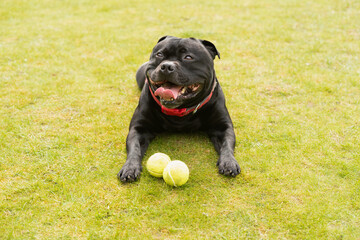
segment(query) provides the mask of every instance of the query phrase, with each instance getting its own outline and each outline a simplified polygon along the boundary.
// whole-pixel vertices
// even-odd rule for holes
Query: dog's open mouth
[[[167,102],[172,102],[178,100],[183,100],[188,99],[194,97],[197,93],[201,91],[203,85],[199,83],[195,83],[187,86],[176,85],[167,81],[158,83],[153,81],[149,79],[152,86],[153,87],[154,95],[160,98],[160,100]]]

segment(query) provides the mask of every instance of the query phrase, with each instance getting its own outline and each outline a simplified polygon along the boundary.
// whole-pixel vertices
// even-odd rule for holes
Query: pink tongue
[[[178,97],[179,93],[180,89],[181,91],[182,86],[172,85],[170,86],[168,86],[160,87],[156,90],[154,94],[155,96],[159,96],[164,99],[167,100],[171,100],[172,97],[174,100]]]

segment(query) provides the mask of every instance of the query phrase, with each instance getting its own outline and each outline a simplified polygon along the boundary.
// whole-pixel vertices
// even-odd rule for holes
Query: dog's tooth
[[[181,91],[181,94],[185,94],[185,93],[187,89],[187,87],[183,87]]]

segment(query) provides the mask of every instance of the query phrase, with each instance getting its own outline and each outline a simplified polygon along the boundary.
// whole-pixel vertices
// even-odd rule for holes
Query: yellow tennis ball
[[[149,157],[149,158],[146,165],[148,171],[152,176],[157,177],[159,178],[163,176],[163,171],[164,169],[168,164],[171,160],[169,156],[163,153],[156,153]]]
[[[165,168],[163,172],[163,178],[165,182],[169,185],[177,187],[182,185],[186,183],[188,181],[189,177],[189,170],[187,166],[184,162],[178,160],[174,160],[169,163]]]

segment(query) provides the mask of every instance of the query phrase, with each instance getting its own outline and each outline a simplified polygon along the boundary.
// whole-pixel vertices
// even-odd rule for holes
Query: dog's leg
[[[218,125],[216,129],[209,130],[208,134],[215,148],[219,155],[219,159],[217,165],[219,169],[219,173],[223,174],[227,176],[235,176],[239,174],[241,170],[239,165],[236,160],[234,156],[235,140],[236,142],[235,135],[232,124],[228,123],[223,125],[220,129]]]
[[[141,162],[144,155],[151,141],[155,136],[146,130],[141,128],[131,127],[126,141],[127,153],[127,159],[124,165],[120,171],[117,175],[118,179],[124,182],[130,182],[135,181],[139,178],[142,169]]]

